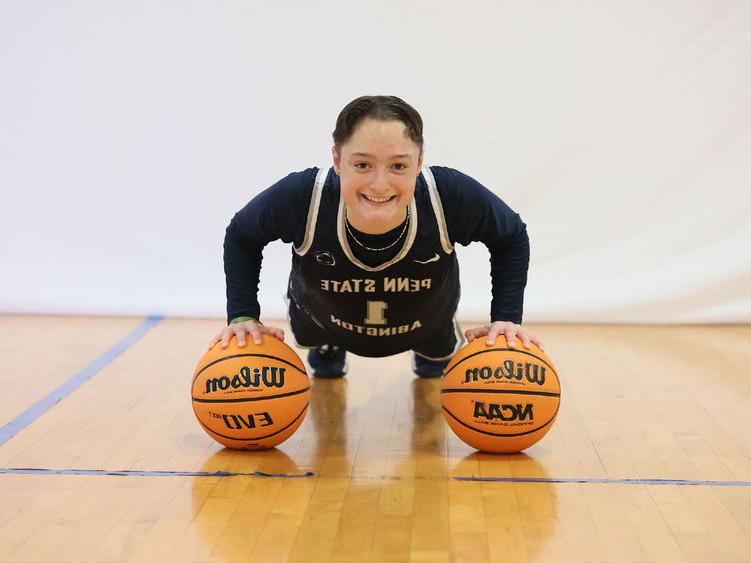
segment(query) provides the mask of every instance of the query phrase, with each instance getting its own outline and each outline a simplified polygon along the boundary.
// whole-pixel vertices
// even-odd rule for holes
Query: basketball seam
[[[441,407],[453,418],[460,424],[473,431],[487,435],[501,438],[522,436],[536,432],[544,428],[552,422],[556,417],[560,406],[559,402],[555,412],[550,419],[536,429],[525,432],[513,434],[497,434],[477,429],[470,426],[458,418],[444,406]]]
[[[226,436],[219,433],[209,428],[199,419],[198,420],[199,424],[205,429],[209,432],[218,436],[232,440],[243,441],[252,441],[265,439],[276,435],[286,430],[294,424],[303,414],[306,410],[308,408],[308,404],[306,404],[301,411],[288,425],[281,429],[273,433],[268,435],[250,438],[235,438],[230,436]]]
[[[447,393],[484,393],[507,394],[533,395],[537,396],[560,397],[561,393],[538,391],[514,390],[502,390],[480,389],[443,389],[440,394]]]
[[[532,356],[545,364],[555,375],[558,379],[558,374],[554,367],[543,359],[530,352],[513,348],[489,348],[491,349],[484,350],[471,354],[460,360],[443,375],[444,378],[461,363],[475,356],[491,352],[498,352],[507,351],[516,352]]]
[[[247,402],[263,400],[268,400],[291,396],[303,393],[310,390],[309,386],[299,390],[275,395],[260,397],[256,397],[233,399],[210,399],[192,398],[193,402],[206,403],[224,403]]]

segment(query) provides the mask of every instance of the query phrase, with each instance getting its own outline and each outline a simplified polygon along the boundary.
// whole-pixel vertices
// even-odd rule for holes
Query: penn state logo
[[[336,262],[334,256],[330,252],[326,251],[319,251],[314,253],[314,257],[317,262],[324,265],[330,266],[334,266]]]

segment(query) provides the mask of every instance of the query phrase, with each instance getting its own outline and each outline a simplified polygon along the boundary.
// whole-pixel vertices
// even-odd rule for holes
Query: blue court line
[[[104,475],[115,476],[173,477],[177,476],[196,477],[232,477],[239,476],[292,478],[311,477],[315,473],[308,471],[301,474],[271,473],[258,471],[250,472],[236,472],[218,471],[214,472],[172,471],[119,470],[62,469],[26,468],[0,468],[0,474],[43,475],[82,475],[89,476],[93,475],[100,476]]]
[[[7,441],[34,421],[60,401],[78,388],[130,347],[161,321],[164,317],[155,315],[147,318],[126,336],[96,359],[57,388],[6,424],[0,428],[0,446],[4,445]]]
[[[0,468],[0,474],[33,475],[122,476],[165,477],[269,477],[292,478],[312,477],[315,473],[308,471],[300,474],[272,473],[258,471],[250,472],[238,472],[218,471],[214,472],[186,471],[107,470],[91,469],[56,469],[34,468]],[[751,487],[751,481],[674,480],[670,479],[643,479],[561,478],[505,477],[453,477],[454,480],[463,481],[518,483],[561,483],[606,484],[660,485]]]
[[[461,481],[500,482],[523,483],[523,482],[538,483],[555,483],[614,484],[657,485],[677,485],[747,487],[751,487],[751,481],[725,481],[691,480],[655,479],[641,479],[637,478],[629,479],[573,478],[535,478],[513,477],[506,478],[494,477],[455,477],[454,479]]]

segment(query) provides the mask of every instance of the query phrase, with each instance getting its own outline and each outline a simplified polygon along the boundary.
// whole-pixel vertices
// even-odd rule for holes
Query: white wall
[[[0,4],[0,285],[0,311],[113,314],[225,315],[221,248],[224,229],[232,214],[255,194],[289,172],[328,162],[331,131],[340,108],[361,93],[398,94],[423,114],[428,162],[457,167],[493,189],[523,216],[529,227],[533,250],[525,320],[576,322],[749,322],[751,316],[751,3],[743,1],[589,2],[327,2],[107,2],[6,0]],[[490,300],[487,251],[480,246],[459,250],[463,271],[462,318],[485,319]],[[278,242],[266,249],[261,296],[264,318],[281,317],[290,250]]]

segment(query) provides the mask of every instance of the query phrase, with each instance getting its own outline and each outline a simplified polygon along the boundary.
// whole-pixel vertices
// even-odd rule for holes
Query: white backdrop
[[[749,322],[751,313],[751,1],[729,1],[409,2],[247,2],[124,1],[110,2],[3,0],[0,4],[0,264],[0,312],[223,316],[225,300],[221,250],[225,224],[253,195],[291,171],[328,162],[332,128],[340,108],[360,94],[396,94],[413,104],[425,118],[426,161],[459,168],[494,190],[526,220],[533,246],[524,320],[566,322]],[[460,317],[486,320],[490,300],[488,254],[481,244],[459,249],[463,290]],[[266,249],[260,296],[264,318],[284,317],[281,298],[290,262],[290,248],[277,242]]]

